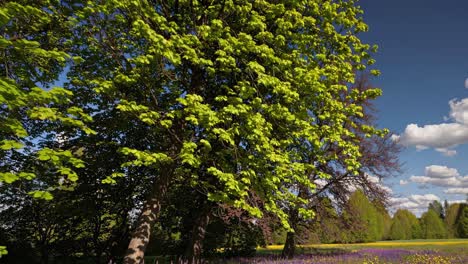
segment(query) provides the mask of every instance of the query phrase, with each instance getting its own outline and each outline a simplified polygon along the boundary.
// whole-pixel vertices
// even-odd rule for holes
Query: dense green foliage
[[[383,236],[381,228],[379,228],[380,224],[377,217],[378,213],[376,209],[373,205],[368,199],[362,191],[358,190],[352,194],[348,201],[348,203],[343,214],[343,216],[349,227],[350,236],[349,241],[352,242],[366,242],[380,240]]]
[[[468,238],[468,206],[465,204],[463,204],[460,208],[459,214],[457,218],[457,235],[462,238]]]
[[[440,238],[445,238],[446,236],[446,229],[440,216],[437,212],[431,209],[430,209],[422,215],[421,220],[421,227],[423,234],[424,237],[429,239]]]
[[[398,210],[394,215],[390,232],[389,239],[400,240],[423,238],[420,224],[418,220],[414,214],[407,210]]]
[[[24,164],[25,159],[34,159],[45,162],[50,169],[55,169],[56,181],[61,177],[66,181],[73,183],[77,180],[77,176],[73,169],[84,167],[83,162],[73,156],[70,151],[57,149],[46,145],[42,139],[59,135],[61,131],[70,129],[74,127],[83,129],[79,131],[70,131],[76,135],[83,131],[89,134],[95,133],[82,121],[92,122],[92,117],[79,108],[70,106],[73,99],[73,93],[60,87],[51,87],[58,78],[66,65],[72,63],[72,58],[64,50],[64,37],[56,33],[65,30],[62,26],[68,24],[53,6],[37,4],[33,0],[29,6],[14,2],[5,3],[0,8],[0,51],[2,55],[0,84],[0,181],[9,184],[19,180],[31,180],[39,176],[31,164]],[[52,199],[51,193],[45,190],[33,190],[30,192],[35,198]],[[47,12],[42,9],[46,7],[50,8]],[[55,184],[63,185],[63,182]]]
[[[429,204],[429,210],[433,210],[441,219],[444,219],[445,217],[445,210],[441,203],[439,201],[435,200]]]
[[[447,237],[449,230],[453,232],[451,236],[454,238],[463,238],[463,235],[458,233],[458,228],[464,227],[464,223],[466,223],[466,217],[462,213],[467,204],[451,204],[447,206],[445,223],[440,217],[439,214],[433,211],[431,206],[420,218],[416,217],[413,213],[405,209],[398,209],[391,218],[385,207],[380,203],[376,201],[370,202],[368,198],[364,195],[362,191],[357,191],[351,195],[347,203],[342,207],[335,203],[332,203],[330,199],[326,197],[320,198],[320,206],[316,207],[317,216],[313,222],[306,226],[306,230],[301,230],[298,234],[299,242],[304,244],[313,243],[342,243],[365,242],[384,240],[438,239]],[[283,233],[279,237],[280,232],[276,232],[272,244],[283,244],[287,234]]]
[[[171,164],[177,168],[176,175],[195,188],[203,188],[211,201],[226,203],[245,210],[258,217],[262,215],[262,210],[248,202],[254,194],[260,196],[264,202],[263,208],[278,215],[287,227],[286,217],[275,201],[303,202],[288,189],[277,185],[281,182],[313,188],[306,175],[316,172],[318,165],[334,159],[333,155],[319,151],[327,144],[333,144],[349,154],[345,159],[345,169],[357,170],[359,151],[353,139],[353,132],[342,124],[350,122],[348,117],[363,115],[358,101],[380,95],[379,90],[369,90],[362,93],[347,91],[346,83],[353,81],[355,68],[364,68],[369,59],[370,46],[361,43],[355,34],[367,28],[356,15],[359,11],[351,2],[319,5],[316,1],[281,4],[248,1],[219,3],[205,6],[201,3],[170,3],[166,6],[136,1],[128,4],[117,1],[107,1],[102,5],[97,4],[76,12],[80,22],[77,32],[92,32],[80,40],[88,49],[84,57],[80,47],[76,52],[84,61],[79,69],[86,66],[97,69],[85,73],[72,71],[102,96],[111,96],[116,103],[115,107],[139,125],[158,135],[158,141],[150,140],[149,149],[125,146],[120,150],[131,159],[124,167],[147,166],[158,169]],[[125,174],[113,174],[117,177],[132,176]],[[108,45],[119,54],[109,52]],[[112,183],[116,180],[111,177],[105,181]],[[108,37],[103,38],[99,32],[105,32]],[[312,157],[318,164],[309,164]],[[375,133],[371,126],[367,133]],[[305,148],[292,148],[299,144]],[[98,62],[92,56],[102,58]],[[111,80],[104,76],[115,76]],[[345,100],[340,96],[347,93]],[[166,13],[159,9],[168,9]]]
[[[445,212],[445,223],[447,227],[447,234],[449,238],[459,237],[458,236],[458,232],[457,227],[459,220],[459,214],[462,204],[456,203],[452,204],[450,204],[447,208]]]

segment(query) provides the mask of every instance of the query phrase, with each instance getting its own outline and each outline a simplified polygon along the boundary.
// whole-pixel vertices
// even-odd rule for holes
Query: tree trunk
[[[294,232],[288,232],[287,235],[284,247],[281,254],[283,258],[288,258],[290,259],[294,257],[297,240],[296,242],[296,233]],[[295,231],[297,230],[297,224],[299,215],[298,214],[298,210],[296,209],[291,209],[289,213],[289,220],[291,228]],[[301,195],[301,193],[298,194]]]
[[[46,241],[46,237],[44,234],[42,241],[40,242],[42,242],[40,246],[40,254],[41,252],[40,259],[40,263],[43,264],[48,264],[49,262],[49,252],[48,243],[44,241]]]
[[[203,208],[198,217],[194,225],[188,247],[185,256],[189,264],[196,264],[201,263],[201,257],[203,245],[204,237],[205,239],[206,229],[210,220],[212,207],[207,204]]]
[[[288,258],[290,259],[294,257],[296,245],[296,240],[295,233],[293,232],[288,232],[287,235],[286,241],[284,247],[282,251],[282,257],[284,258]]]
[[[144,254],[150,238],[152,227],[158,219],[161,207],[161,203],[165,196],[171,179],[173,169],[166,169],[161,175],[159,179],[155,180],[151,194],[144,204],[142,211],[138,219],[136,229],[133,231],[129,245],[123,261],[124,264],[144,264]]]

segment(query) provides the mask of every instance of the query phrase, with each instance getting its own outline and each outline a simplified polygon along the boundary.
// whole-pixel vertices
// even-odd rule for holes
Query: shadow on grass
[[[249,263],[249,260],[261,259],[274,260],[281,260],[281,249],[270,249],[262,248],[257,250],[255,256],[249,257],[224,257],[220,256],[209,258],[204,258],[203,263],[217,264],[226,263]],[[351,252],[351,250],[340,248],[325,248],[303,247],[298,247],[296,250],[296,255],[305,256],[333,256],[345,254]],[[174,256],[145,256],[145,264],[158,264],[181,263],[186,263],[180,259]]]

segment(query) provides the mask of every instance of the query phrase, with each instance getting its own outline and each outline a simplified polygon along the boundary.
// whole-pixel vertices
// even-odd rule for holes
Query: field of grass
[[[322,264],[351,264],[355,263],[374,264],[384,264],[388,263],[397,264],[450,264],[454,263],[463,264],[468,264],[468,239],[438,239],[436,240],[412,240],[382,241],[369,243],[347,244],[318,244],[300,245],[295,252],[297,256],[293,259],[281,259],[280,256],[283,245],[272,245],[265,248],[258,248],[257,253],[255,257],[247,257],[228,259],[209,259],[205,263],[249,264],[254,263],[261,264],[271,263],[278,264],[303,264],[307,263]],[[177,261],[173,262],[156,257],[146,257],[144,263],[177,263]]]
[[[386,263],[428,263],[433,264],[464,263],[468,263],[468,239],[440,239],[436,240],[412,240],[382,241],[369,243],[347,244],[318,244],[302,245],[297,248],[297,257],[291,260],[278,259],[278,257],[283,247],[282,245],[273,245],[266,248],[259,248],[257,251],[257,257],[249,259],[237,259],[230,263],[296,263],[300,264],[305,263],[365,263],[369,264]]]
[[[346,244],[318,244],[298,245],[299,251],[315,250],[320,249],[335,249],[354,250],[366,248],[389,248],[420,249],[431,249],[446,250],[457,249],[461,248],[468,252],[468,239],[435,239],[431,240],[425,239],[421,239],[419,240],[404,240],[382,241],[366,243]],[[283,245],[271,245],[266,248],[259,248],[257,253],[279,253],[283,249]]]

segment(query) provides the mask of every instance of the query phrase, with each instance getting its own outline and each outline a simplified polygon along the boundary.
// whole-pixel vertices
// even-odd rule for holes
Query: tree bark
[[[286,241],[284,247],[282,251],[282,257],[291,259],[294,257],[296,245],[296,240],[295,233],[293,232],[288,232],[287,234]]]
[[[144,205],[138,220],[137,225],[131,236],[131,239],[123,261],[124,264],[144,264],[144,254],[150,240],[151,230],[152,227],[158,219],[161,207],[161,203],[165,196],[170,183],[170,180],[172,175],[173,169],[167,169],[161,173],[161,177],[155,181],[151,195],[149,196]]]
[[[187,250],[185,256],[189,264],[197,264],[202,262],[201,257],[202,252],[203,248],[203,243],[205,236],[207,227],[209,223],[211,215],[211,211],[212,207],[209,205],[205,205],[199,215],[193,227],[191,236]]]
[[[296,246],[297,241],[296,240],[296,233],[294,232],[287,232],[287,235],[285,243],[281,256],[284,258],[288,258],[290,259],[294,257]],[[299,215],[298,214],[298,210],[296,209],[291,209],[290,213],[289,214],[289,220],[291,228],[296,231],[297,229],[297,224]]]

